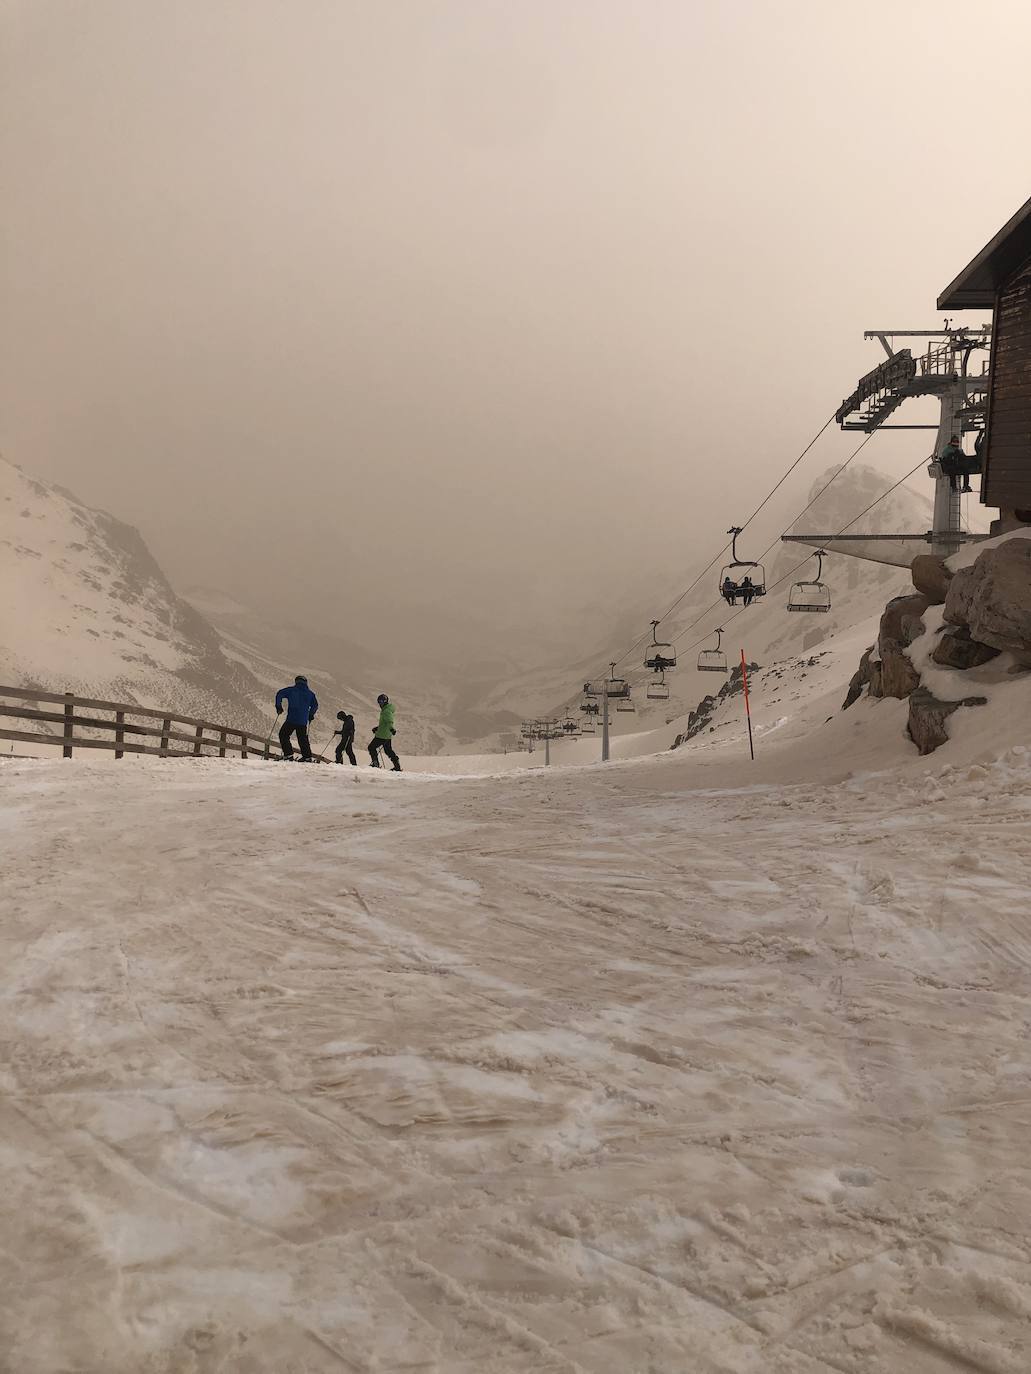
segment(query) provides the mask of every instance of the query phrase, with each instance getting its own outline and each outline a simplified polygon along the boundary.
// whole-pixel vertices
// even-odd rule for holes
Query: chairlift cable
[[[833,535],[832,539],[844,533],[853,525],[917,472],[928,461],[924,457],[908,472]],[[808,563],[813,555],[808,554],[770,586],[772,590],[793,578],[794,574]],[[712,611],[724,605],[722,598],[710,606],[706,612],[674,638],[673,643],[679,645],[680,639]],[[711,630],[690,644],[683,647],[682,653],[686,654],[712,636]],[[746,608],[742,607],[723,619],[723,626],[743,613]]]
[[[803,460],[821,437],[835,420],[835,414],[832,414],[820,429],[811,439],[799,455],[789,466],[741,527],[742,531],[746,529],[772,498],[788,477]],[[727,543],[696,577],[689,586],[682,591],[659,619],[659,623],[665,620],[722,558],[731,546]],[[648,637],[646,633],[633,643],[616,661],[616,667],[647,641]]]
[[[781,533],[785,533],[802,518],[849,466],[875,434],[876,430],[869,432],[848,457],[801,511],[797,513]],[[834,420],[833,414],[789,467],[740,528],[742,532],[762,510],[790,474],[808,453]],[[659,623],[666,619],[683,600],[721,560],[732,544],[727,543],[721,549],[692,582],[671,604],[659,619]],[[917,472],[927,460],[922,458],[913,468],[837,532],[843,533]],[[679,645],[682,639],[714,610],[725,605],[722,597],[712,604],[671,640],[674,645]],[[647,632],[635,641],[611,666],[610,672],[649,640]],[[777,581],[768,590],[779,586],[809,561],[812,555],[808,555]],[[686,646],[682,652],[687,653],[712,636],[710,630],[699,639]],[[781,535],[777,535],[760,556],[760,562],[780,543]],[[723,618],[724,627],[731,620],[748,608],[742,607]]]
[[[788,524],[782,533],[785,533],[805,515],[815,502],[844,471],[870,440],[876,431],[871,431],[860,443],[844,463],[839,467],[835,473],[812,499],[803,510],[797,513]],[[711,605],[677,635],[673,639],[673,644],[679,644],[684,635],[688,633],[716,608],[724,604],[722,597],[718,602]],[[845,526],[838,533],[842,533],[888,495],[896,488],[892,487]],[[780,542],[781,536],[779,533],[760,555],[758,561],[760,561],[771,553]],[[913,475],[926,460],[922,458],[915,468],[897,483],[896,487]],[[793,571],[807,563],[812,555],[807,555]],[[710,569],[730,546],[727,545],[709,567]],[[742,607],[726,619],[732,619],[734,615],[740,614],[746,607]],[[696,645],[692,644],[686,647],[684,653],[688,652]],[[772,586],[777,586],[785,579],[781,578]],[[703,638],[711,637],[711,631]]]

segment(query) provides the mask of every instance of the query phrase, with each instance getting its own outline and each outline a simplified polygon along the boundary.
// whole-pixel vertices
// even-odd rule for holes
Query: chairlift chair
[[[600,707],[596,701],[588,699],[580,704],[579,710],[589,716],[599,715]]]
[[[630,713],[635,712],[635,705],[630,694],[630,686],[628,682],[626,695],[617,699],[615,708],[617,712]]]
[[[630,698],[631,688],[628,679],[615,676],[615,661],[610,664],[610,675],[606,682],[606,693],[609,698],[617,701],[617,709],[628,709],[633,710],[632,702],[629,708],[623,707],[620,703]]]
[[[649,681],[646,688],[646,696],[647,700],[658,701],[668,701],[670,696],[669,688],[664,679],[664,675],[660,675],[658,679]]]
[[[580,728],[577,722],[569,715],[561,724],[561,729],[564,734],[568,736],[572,736],[579,733]]]
[[[699,654],[696,666],[698,671],[718,672],[726,675],[729,671],[727,656],[721,648],[722,626],[716,630],[716,646],[701,650]]]
[[[722,568],[719,581],[719,594],[732,606],[737,605],[739,600],[743,606],[749,606],[753,600],[766,594],[766,581],[765,568],[761,562],[738,558],[736,543],[738,536],[742,533],[743,527],[732,527],[727,531],[732,537],[732,560]]]
[[[580,734],[592,736],[596,734],[596,724],[591,717],[585,718],[580,726]]]
[[[828,612],[831,607],[830,589],[822,582],[822,562],[827,552],[821,549],[814,555],[819,562],[815,579],[798,581],[791,586],[786,610],[793,612]]]
[[[667,642],[657,641],[657,630],[660,620],[652,620],[653,641],[648,647],[644,666],[657,673],[662,673],[668,669],[676,668],[676,653],[673,645]]]

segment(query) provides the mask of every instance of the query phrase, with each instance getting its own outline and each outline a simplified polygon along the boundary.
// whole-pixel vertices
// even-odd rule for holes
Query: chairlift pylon
[[[732,527],[726,532],[732,536],[732,557],[729,563],[723,567],[720,574],[719,593],[732,607],[740,601],[743,607],[749,606],[753,600],[766,594],[766,581],[765,568],[761,562],[739,558],[736,545],[737,538],[743,531],[743,527]]]
[[[722,626],[715,631],[716,637],[716,646],[701,650],[699,654],[696,666],[698,671],[718,672],[726,675],[729,671],[727,657],[721,646]]]
[[[791,585],[787,605],[787,611],[811,613],[828,612],[831,607],[830,589],[822,582],[822,568],[823,558],[827,556],[826,551],[819,548],[814,555],[818,561],[816,577],[812,580],[801,580]]]
[[[653,641],[648,647],[644,666],[656,673],[661,673],[675,668],[677,663],[675,648],[671,643],[659,641],[657,637],[657,630],[660,620],[652,620]]]

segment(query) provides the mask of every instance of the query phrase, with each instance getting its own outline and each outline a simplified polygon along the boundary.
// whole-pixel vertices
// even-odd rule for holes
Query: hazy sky
[[[586,601],[610,599],[652,566],[674,582],[757,497],[881,355],[863,328],[936,325],[935,295],[1029,195],[1031,9],[1023,1],[751,0],[3,0],[0,84],[0,444],[6,457],[138,525],[176,584],[211,583],[263,607],[364,632],[403,634],[446,618],[454,636],[489,614],[500,642],[509,627],[555,622]],[[863,455],[899,476],[929,443],[921,433],[875,439]],[[797,508],[814,475],[852,445],[832,434],[784,497]]]

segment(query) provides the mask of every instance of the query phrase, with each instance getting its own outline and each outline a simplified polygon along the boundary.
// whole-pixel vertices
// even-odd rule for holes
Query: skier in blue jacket
[[[295,733],[302,761],[313,761],[308,732],[308,726],[314,719],[318,709],[318,702],[305,677],[297,676],[293,685],[279,690],[276,696],[276,706],[277,714],[281,713],[286,702],[286,719],[279,732],[284,759],[293,759],[293,750],[290,736]]]

